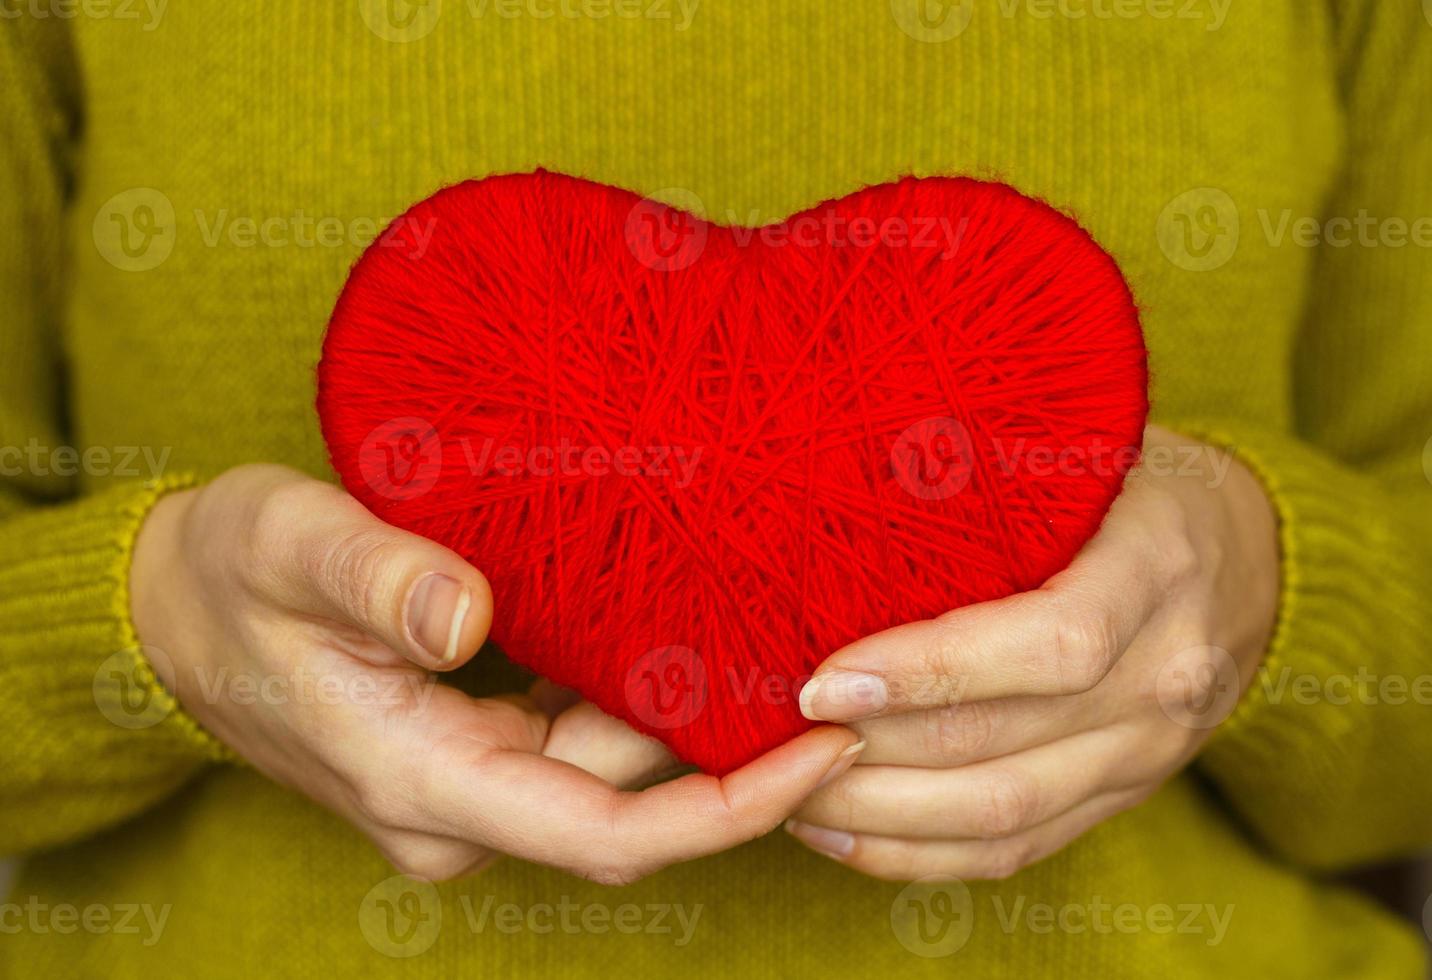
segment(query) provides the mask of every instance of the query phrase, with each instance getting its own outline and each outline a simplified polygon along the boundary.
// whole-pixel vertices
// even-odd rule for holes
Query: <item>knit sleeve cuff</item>
[[[162,727],[161,736],[174,738],[196,756],[217,761],[233,760],[233,752],[211,735],[183,709],[155,672],[154,659],[165,656],[164,652],[142,645],[133,625],[130,595],[130,573],[134,547],[141,525],[154,505],[168,493],[193,488],[199,481],[191,475],[183,474],[150,480],[128,495],[129,500],[120,500],[116,533],[105,543],[111,549],[97,556],[104,565],[100,580],[112,590],[111,614],[118,639],[116,647],[118,662],[112,665],[112,678],[122,682],[113,686],[97,678],[93,691],[96,704],[102,714],[144,722],[141,727]]]
[[[160,683],[135,634],[129,610],[129,573],[135,538],[149,510],[164,494],[193,485],[191,477],[169,477],[148,483],[123,485],[65,504],[20,510],[5,518],[0,543],[0,678],[6,697],[0,701],[0,732],[9,744],[0,789],[8,813],[0,821],[11,844],[37,846],[69,838],[142,809],[178,785],[204,763],[229,757],[229,751],[195,722]]]
[[[1198,765],[1238,796],[1253,794],[1266,806],[1320,807],[1320,798],[1365,771],[1377,728],[1357,705],[1359,677],[1373,685],[1390,676],[1406,684],[1415,665],[1397,653],[1416,632],[1415,613],[1425,599],[1416,594],[1420,564],[1409,532],[1398,533],[1399,524],[1379,486],[1293,438],[1230,426],[1170,423],[1170,427],[1230,451],[1260,479],[1277,513],[1281,551],[1281,599],[1274,635],[1262,665],[1234,711],[1205,746]],[[1337,812],[1329,797],[1326,812]]]

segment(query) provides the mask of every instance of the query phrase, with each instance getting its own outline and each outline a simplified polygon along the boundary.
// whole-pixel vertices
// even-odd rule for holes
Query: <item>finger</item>
[[[851,731],[825,725],[799,736],[723,778],[693,774],[637,793],[623,792],[592,774],[571,764],[517,750],[474,750],[478,744],[466,738],[450,742],[448,757],[427,768],[423,796],[446,835],[474,841],[511,855],[562,868],[603,883],[624,884],[673,863],[728,849],[774,829],[830,774],[837,775],[852,763],[859,746]]]
[[[853,642],[824,661],[800,693],[801,711],[809,719],[842,722],[899,712],[1012,696],[1076,694],[1090,689],[1101,680],[1159,605],[1162,591],[1155,576],[1141,520],[1126,518],[1117,505],[1102,529],[1068,567],[1038,590],[961,608],[932,620],[902,625]]]
[[[1122,728],[1086,732],[1017,754],[956,769],[935,770],[893,766],[859,766],[811,797],[796,815],[798,821],[855,832],[930,839],[971,838],[988,839],[1005,838],[1052,819],[1095,796],[1120,788],[1136,776],[1125,764],[1130,746]]]
[[[422,700],[415,700],[399,711],[339,716],[343,724],[318,731],[310,744],[321,765],[320,772],[332,774],[333,779],[298,782],[295,787],[350,817],[359,827],[389,828],[480,845],[485,842],[452,831],[448,823],[436,816],[428,787],[456,769],[460,777],[471,756],[508,751],[539,752],[549,732],[549,718],[530,698],[517,694],[475,699],[454,688],[430,682]],[[462,746],[464,753],[451,751],[452,744]]]
[[[1144,797],[1143,793],[1125,792],[1101,795],[1048,822],[1013,837],[1000,840],[932,840],[849,833],[790,820],[786,829],[806,846],[853,869],[878,878],[895,881],[911,881],[933,875],[952,876],[965,880],[1003,879],[1050,856],[1113,815],[1138,805]]]
[[[554,720],[542,751],[543,756],[576,766],[620,788],[638,788],[681,766],[679,760],[658,740],[639,734],[623,722],[606,714],[588,702],[582,702],[561,713]]]
[[[869,719],[850,726],[867,742],[861,757],[861,766],[881,765],[941,769],[957,767],[1016,753],[1107,724],[1114,719],[1106,700],[1096,692],[1064,697],[1029,697],[969,702]]]
[[[531,687],[528,692],[533,702],[551,718],[555,718],[563,712],[581,702],[581,695],[573,689],[556,684],[545,678],[539,678]]]
[[[256,547],[262,551],[276,597],[297,610],[337,620],[374,636],[392,650],[424,668],[447,671],[466,662],[485,640],[492,617],[492,595],[485,577],[454,552],[434,542],[383,523],[341,490],[315,481],[301,479],[269,491],[259,514]]]
[[[495,861],[498,855],[490,849],[459,840],[432,835],[380,828],[370,831],[365,830],[374,841],[383,855],[398,873],[435,882],[451,880],[468,876],[482,870]]]

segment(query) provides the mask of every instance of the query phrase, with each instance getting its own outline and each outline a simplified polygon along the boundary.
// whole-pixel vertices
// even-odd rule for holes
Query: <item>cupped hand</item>
[[[722,778],[691,774],[638,792],[626,791],[669,771],[673,761],[662,746],[562,691],[542,685],[528,695],[475,699],[433,678],[468,661],[487,636],[493,600],[484,576],[447,548],[382,523],[345,492],[281,466],[237,467],[200,489],[169,494],[154,507],[140,531],[130,576],[134,627],[162,677],[189,713],[260,772],[332,809],[366,834],[400,871],[432,879],[460,877],[503,852],[607,883],[627,883],[668,865],[726,849],[775,828],[825,778],[849,766],[856,737],[847,729],[824,725]]]
[[[1052,853],[1099,822],[1142,801],[1191,760],[1255,674],[1275,621],[1280,567],[1274,515],[1260,483],[1240,464],[1213,448],[1150,426],[1143,457],[1099,531],[1068,568],[1038,590],[957,610],[929,621],[903,625],[857,641],[828,658],[801,692],[802,709],[810,718],[851,724],[868,743],[857,766],[810,798],[787,828],[807,845],[851,867],[882,878],[909,880],[931,874],[1000,879]]]

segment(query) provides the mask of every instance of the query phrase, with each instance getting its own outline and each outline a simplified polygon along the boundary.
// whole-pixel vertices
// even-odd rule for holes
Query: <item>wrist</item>
[[[1238,626],[1232,643],[1245,683],[1255,674],[1272,640],[1281,598],[1282,561],[1277,512],[1261,481],[1248,467],[1234,458],[1220,495],[1230,529],[1225,573],[1227,594],[1241,614],[1229,617]]]
[[[182,602],[183,576],[181,569],[183,551],[180,545],[184,524],[198,490],[190,489],[167,494],[156,501],[145,518],[136,537],[131,560],[129,585],[130,615],[135,634],[141,645],[160,649],[172,660],[176,652],[172,626],[173,609]],[[172,685],[173,679],[163,678]]]

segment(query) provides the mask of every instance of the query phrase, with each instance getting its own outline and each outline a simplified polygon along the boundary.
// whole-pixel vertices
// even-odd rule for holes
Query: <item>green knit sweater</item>
[[[1325,874],[1432,845],[1432,610],[1432,125],[1432,15],[1414,0],[1003,0],[975,5],[897,0],[248,0],[2,0],[0,33],[0,851],[30,854],[0,916],[0,976],[611,975],[1105,977],[1419,977],[1419,935]],[[1145,314],[1159,422],[1232,447],[1264,478],[1281,516],[1284,559],[1281,622],[1263,674],[1193,767],[1146,802],[1005,882],[974,882],[959,922],[940,893],[871,880],[809,852],[781,833],[614,891],[516,860],[438,888],[396,880],[374,848],[343,822],[234,762],[139,670],[125,587],[130,546],[148,507],[165,488],[252,461],[278,461],[329,477],[313,406],[313,371],[327,314],[349,266],[382,222],[449,181],[538,166],[701,204],[716,221],[761,222],[905,173],[990,175],[1072,211],[1122,263]],[[493,659],[482,655],[468,670],[494,684]]]

